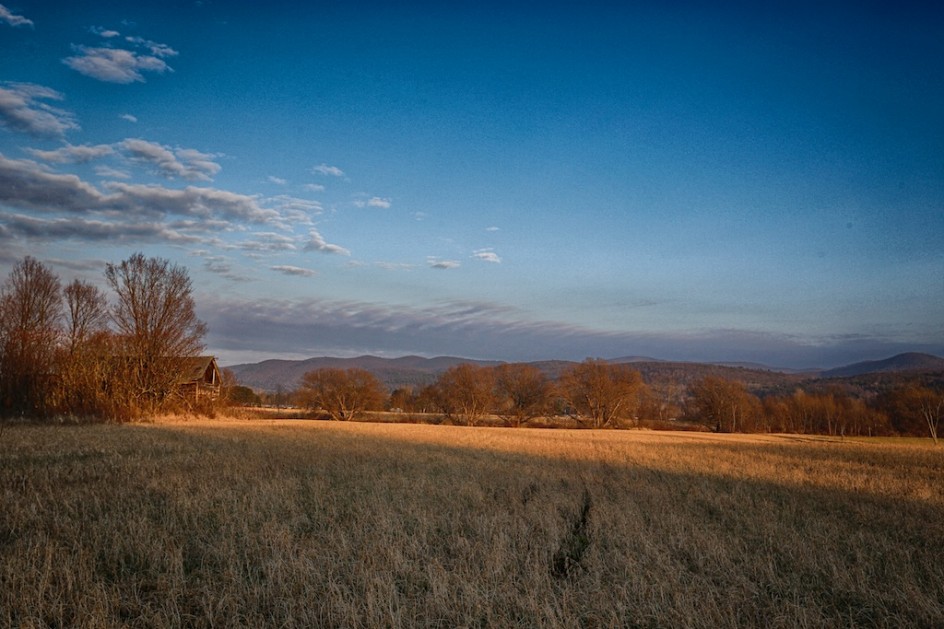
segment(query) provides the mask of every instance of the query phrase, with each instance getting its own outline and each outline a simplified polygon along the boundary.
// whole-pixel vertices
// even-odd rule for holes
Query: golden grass
[[[740,436],[609,431],[518,430],[416,425],[283,421],[194,421],[130,425],[10,426],[0,436],[0,626],[526,626],[745,627],[944,626],[944,447],[783,436]]]

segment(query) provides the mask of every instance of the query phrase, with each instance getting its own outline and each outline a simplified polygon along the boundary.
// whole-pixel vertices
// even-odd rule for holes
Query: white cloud
[[[121,179],[125,180],[131,178],[131,174],[125,171],[102,165],[95,167],[95,173],[100,177],[107,179]]]
[[[140,242],[197,243],[263,255],[278,252],[314,251],[349,256],[351,252],[336,244],[328,243],[317,230],[311,230],[307,237],[278,231],[311,224],[311,214],[320,212],[320,204],[290,197],[260,198],[207,187],[189,186],[177,189],[156,185],[132,184],[119,181],[129,174],[102,164],[95,168],[98,176],[108,179],[99,188],[72,174],[61,174],[36,161],[7,159],[0,153],[0,239],[13,244],[20,238],[47,240],[66,239],[128,243]],[[271,231],[252,232],[239,244],[227,244],[220,240],[222,234],[249,230],[252,225],[270,227]]]
[[[130,36],[125,38],[127,42],[146,48],[150,51],[151,54],[157,57],[164,57],[177,56],[179,53],[168,45],[155,42],[138,37],[132,37]]]
[[[297,243],[295,238],[281,234],[269,232],[261,232],[253,234],[253,239],[242,242],[235,246],[241,250],[263,253],[269,253],[291,251],[297,251]]]
[[[123,211],[132,211],[144,214],[151,213],[166,213],[207,219],[213,217],[228,220],[244,221],[259,224],[275,224],[282,220],[277,211],[261,207],[257,198],[218,189],[189,186],[183,189],[173,189],[155,185],[128,184],[113,182],[106,186],[115,193],[104,198],[101,205],[108,209]]]
[[[370,207],[387,209],[391,207],[392,203],[389,198],[383,198],[375,196],[367,198],[363,198],[367,196],[365,194],[364,197],[355,199],[353,203],[356,207],[361,208]]]
[[[125,38],[130,42],[146,47],[150,54],[122,48],[100,47],[92,47],[73,45],[73,50],[78,54],[63,59],[63,63],[82,74],[101,81],[123,84],[145,81],[142,72],[152,72],[160,74],[173,70],[161,57],[173,56],[178,53],[165,45],[146,41],[139,38]]]
[[[448,270],[458,268],[461,266],[460,261],[450,260],[445,260],[434,257],[427,257],[427,263],[431,268],[443,270]]]
[[[67,131],[80,129],[73,114],[39,101],[42,100],[62,100],[63,96],[57,91],[39,85],[24,83],[6,83],[0,89],[0,124],[12,130],[39,137],[62,137]]]
[[[221,165],[211,160],[217,155],[204,153],[193,149],[171,149],[156,143],[140,139],[127,139],[118,144],[133,161],[148,164],[154,167],[157,173],[166,178],[171,179],[179,177],[189,180],[211,181],[213,176],[221,170]]]
[[[0,220],[13,235],[19,238],[31,238],[43,240],[70,239],[86,241],[104,241],[119,242],[158,241],[182,244],[206,243],[208,239],[195,235],[186,233],[159,222],[136,222],[93,220],[81,218],[66,218],[44,219],[19,215],[5,215],[0,212]]]
[[[307,191],[314,192],[322,192],[325,190],[325,186],[320,184],[305,184],[301,187]]]
[[[494,263],[501,263],[501,259],[493,250],[489,248],[490,249],[480,249],[473,252],[473,258],[487,262]]]
[[[288,182],[286,179],[270,175],[266,179],[271,183],[282,186],[286,185]]]
[[[266,199],[266,203],[274,207],[288,220],[294,222],[306,222],[310,223],[310,217],[323,213],[323,207],[319,202],[285,195],[278,195]]]
[[[133,115],[129,114],[121,114],[120,118],[132,123],[136,123],[138,122],[138,118]]]
[[[69,144],[58,149],[47,151],[29,148],[27,152],[34,157],[50,163],[84,163],[110,155],[114,153],[113,147],[109,145],[81,145],[77,146]]]
[[[14,160],[6,158],[0,153],[0,205],[15,208],[48,212],[54,211],[83,212],[100,208],[106,198],[95,187],[83,181],[75,175],[50,173],[46,168],[31,160]]]
[[[15,27],[24,26],[34,26],[34,23],[29,19],[23,16],[13,14],[4,6],[0,4],[0,21],[5,22],[10,25]]]
[[[496,226],[490,226],[485,229],[485,231],[490,232],[496,232],[500,231],[500,228]]]
[[[305,246],[305,251],[316,251],[347,256],[351,255],[349,250],[338,245],[327,243],[321,234],[315,229],[309,230],[309,241]]]
[[[344,176],[344,172],[339,168],[335,166],[330,166],[324,163],[320,164],[320,165],[312,167],[311,172],[327,176],[341,177]]]
[[[117,31],[100,27],[92,27],[90,30],[91,32],[104,38],[108,39],[121,36],[119,35],[121,34]]]
[[[270,269],[287,275],[293,276],[312,277],[316,276],[318,272],[314,270],[290,265],[277,265],[270,267]]]
[[[47,168],[31,160],[11,160],[0,154],[0,206],[45,212],[59,212],[82,213],[90,212],[159,217],[170,215],[198,218],[277,225],[284,219],[277,210],[261,206],[258,198],[213,188],[188,186],[182,189],[174,189],[161,186],[110,182],[105,185],[107,195],[75,175],[50,172]]]
[[[402,270],[411,270],[416,268],[416,265],[408,263],[380,262],[376,262],[375,265],[378,268],[385,270],[395,271]]]

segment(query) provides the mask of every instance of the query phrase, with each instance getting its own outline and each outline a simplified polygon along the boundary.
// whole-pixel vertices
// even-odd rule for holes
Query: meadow
[[[921,627],[944,626],[944,449],[921,442],[628,431],[551,430],[302,421],[192,420],[123,425],[7,425],[0,435],[0,626],[165,626],[482,627]]]

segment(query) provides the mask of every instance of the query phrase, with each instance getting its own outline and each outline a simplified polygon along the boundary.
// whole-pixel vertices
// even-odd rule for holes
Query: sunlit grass
[[[12,426],[0,434],[0,625],[281,626],[942,626],[944,617],[944,448],[912,443],[794,437],[600,431],[527,430],[297,421],[191,421],[70,427]]]

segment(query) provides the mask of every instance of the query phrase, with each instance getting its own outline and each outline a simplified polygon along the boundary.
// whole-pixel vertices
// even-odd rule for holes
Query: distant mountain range
[[[665,361],[647,357],[623,357],[610,360],[611,363],[629,363],[640,372],[649,384],[667,384],[686,385],[708,375],[714,375],[740,381],[755,389],[772,389],[791,385],[811,379],[851,378],[871,374],[885,374],[905,372],[944,372],[944,358],[922,353],[904,353],[883,360],[862,362],[824,371],[812,370],[804,371],[777,369],[753,363],[725,363],[721,364]],[[402,387],[420,387],[433,383],[442,372],[460,363],[470,363],[482,366],[497,366],[501,361],[479,361],[456,357],[424,358],[416,355],[390,359],[373,356],[362,356],[354,358],[317,357],[304,360],[268,360],[257,363],[229,366],[241,384],[260,391],[291,390],[297,388],[304,373],[318,368],[360,368],[372,372],[390,390]],[[576,363],[570,361],[552,360],[529,363],[540,369],[551,378],[555,378],[568,367]]]
[[[861,362],[821,372],[820,377],[832,378],[839,377],[850,377],[876,373],[890,373],[912,371],[937,371],[944,370],[944,359],[930,354],[912,352],[904,353],[882,360]]]

